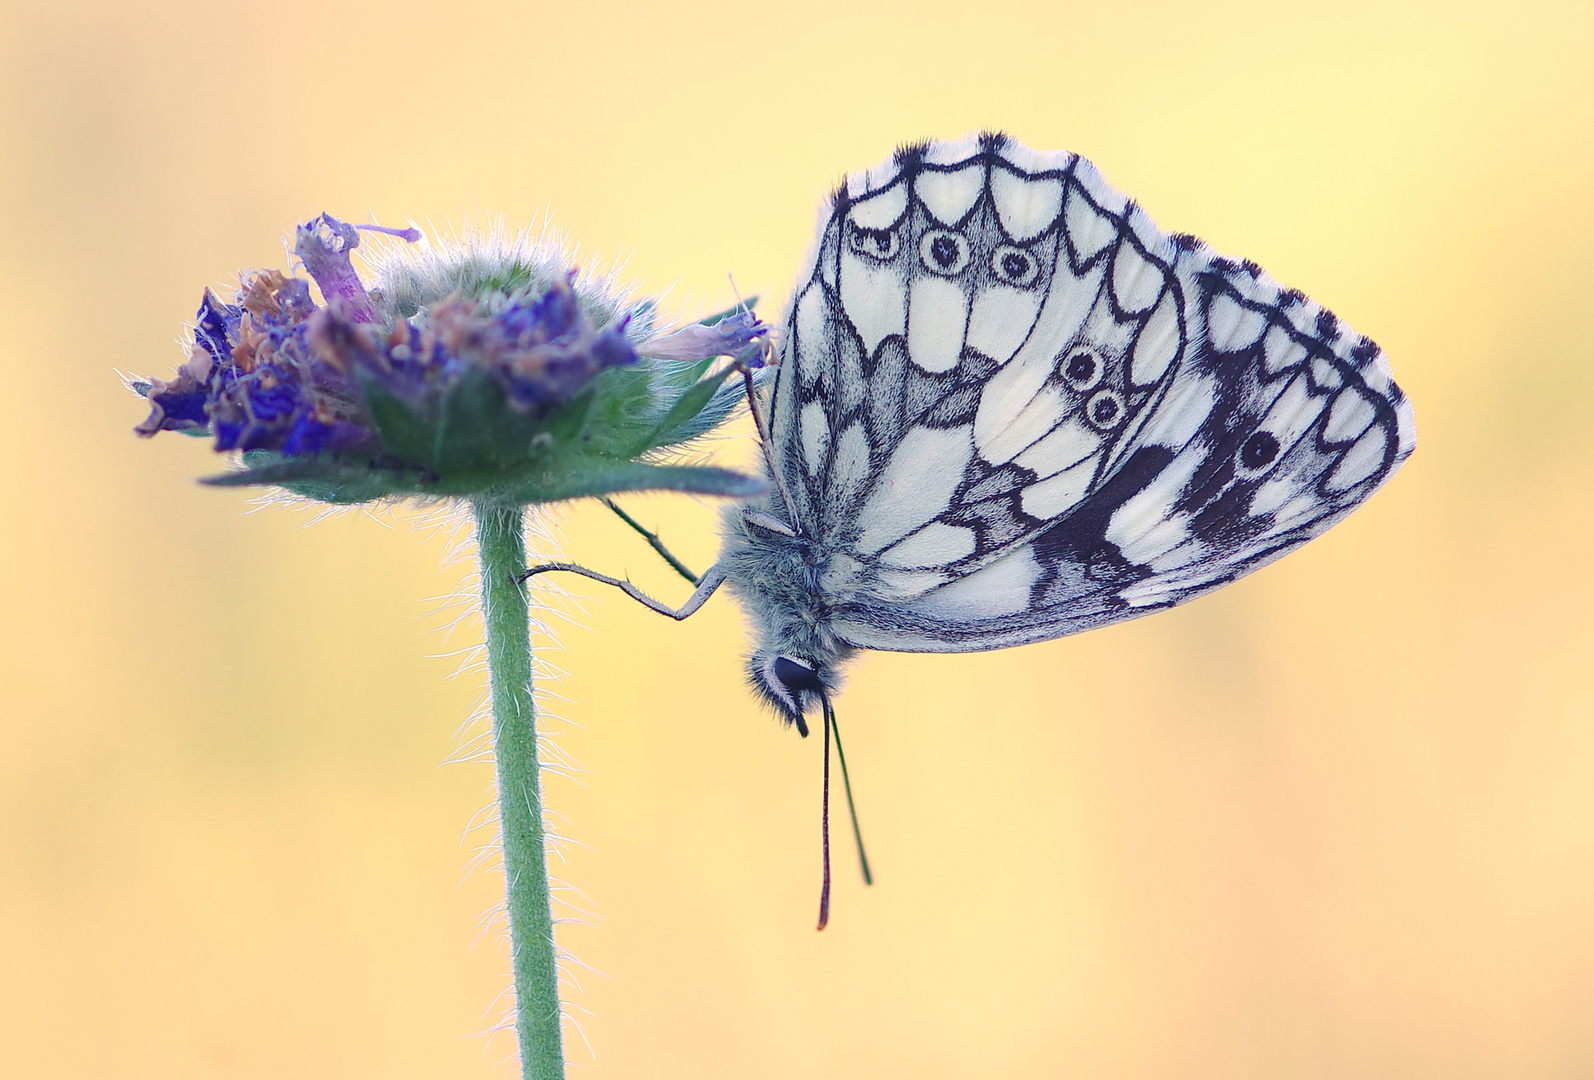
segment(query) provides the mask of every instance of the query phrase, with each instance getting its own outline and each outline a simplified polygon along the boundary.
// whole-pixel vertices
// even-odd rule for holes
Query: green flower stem
[[[517,506],[474,503],[491,692],[502,845],[512,949],[517,1031],[524,1080],[564,1080],[560,1003],[547,875],[533,695],[527,587],[516,580],[526,565],[522,510]]]

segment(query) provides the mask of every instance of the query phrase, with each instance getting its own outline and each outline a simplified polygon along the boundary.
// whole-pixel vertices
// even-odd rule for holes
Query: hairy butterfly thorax
[[[680,609],[658,602],[624,581],[566,564],[556,565],[614,585],[661,613],[685,619],[728,581],[755,637],[748,673],[758,696],[807,735],[806,714],[822,713],[828,748],[840,668],[858,649],[967,652],[1039,642],[1145,615],[1190,600],[1271,562],[1338,523],[1393,475],[1416,445],[1413,413],[1378,346],[1299,291],[1283,287],[1252,261],[1224,257],[1191,235],[1165,233],[1078,155],[1030,150],[999,134],[907,146],[875,169],[850,175],[828,201],[783,321],[777,364],[745,380],[772,491],[725,510],[722,555]]]
[[[827,551],[821,543],[801,534],[788,535],[776,527],[782,515],[770,512],[771,500],[763,497],[744,504],[730,504],[722,515],[722,548],[719,564],[728,585],[758,636],[748,663],[748,679],[763,701],[806,736],[806,713],[820,708],[819,694],[840,692],[840,666],[856,651],[837,636],[830,623],[830,597],[847,594],[851,585],[840,578],[856,575],[856,561],[841,552]]]

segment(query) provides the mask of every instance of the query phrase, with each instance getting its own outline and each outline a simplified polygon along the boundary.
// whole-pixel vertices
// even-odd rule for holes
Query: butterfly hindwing
[[[813,267],[794,300],[771,409],[776,460],[792,496],[795,524],[830,554],[838,633],[857,646],[966,651],[1058,636],[1177,603],[1255,568],[1328,528],[1388,477],[1414,445],[1410,412],[1377,348],[1300,294],[1282,290],[1254,265],[1225,260],[1192,238],[1168,236],[1073,154],[1036,154],[998,136],[910,149],[879,169],[849,179],[822,224]]]

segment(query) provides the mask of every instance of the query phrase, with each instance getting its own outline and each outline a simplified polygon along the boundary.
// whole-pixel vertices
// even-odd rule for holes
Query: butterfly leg
[[[695,586],[700,583],[700,577],[692,572],[665,547],[657,534],[647,529],[609,498],[602,498],[600,501],[643,537],[652,548],[679,574]]]
[[[724,581],[724,574],[716,564],[699,579],[696,590],[680,608],[674,608],[649,596],[628,581],[608,576],[575,564],[567,563],[551,563],[530,567],[518,579],[524,581],[535,575],[551,571],[568,571],[619,588],[629,596],[654,611],[677,620],[684,620],[693,614],[702,606]]]

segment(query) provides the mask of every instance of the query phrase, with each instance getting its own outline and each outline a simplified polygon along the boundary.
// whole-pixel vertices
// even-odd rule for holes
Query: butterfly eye
[[[1263,468],[1275,460],[1280,450],[1279,440],[1267,431],[1257,431],[1247,438],[1239,452],[1239,462],[1245,469],[1254,470]]]
[[[851,235],[851,245],[855,251],[877,259],[890,259],[898,252],[898,237],[896,232],[888,229],[878,230],[855,228]]]
[[[1005,283],[1022,288],[1032,285],[1038,276],[1039,266],[1037,260],[1026,250],[1010,245],[1001,245],[993,253],[991,266],[996,277]]]
[[[1080,391],[1090,390],[1100,382],[1105,366],[1100,357],[1090,349],[1078,349],[1066,355],[1060,366],[1062,375],[1073,388]]]
[[[803,692],[821,692],[823,687],[816,670],[804,663],[785,656],[778,656],[772,664],[772,672],[789,694],[794,702],[799,701]]]
[[[952,276],[962,271],[968,262],[968,244],[962,236],[946,230],[932,230],[923,235],[920,245],[920,257],[925,267],[935,273]]]
[[[1086,405],[1086,415],[1090,422],[1099,428],[1108,429],[1118,424],[1125,414],[1123,399],[1112,390],[1102,390],[1091,397]]]

